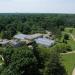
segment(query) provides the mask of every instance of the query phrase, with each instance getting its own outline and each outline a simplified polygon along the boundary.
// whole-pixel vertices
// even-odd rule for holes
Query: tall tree
[[[7,65],[9,66],[5,66],[7,67],[2,71],[1,75],[39,75],[38,66],[37,65],[37,61],[33,53],[32,54],[32,50],[27,47],[20,47],[22,48],[13,49],[14,51],[11,56],[11,52],[10,51],[6,53],[8,54],[5,56],[8,56],[7,58],[3,58],[8,60],[10,59],[11,60],[11,63]],[[9,52],[10,57],[8,55]],[[11,51],[11,48],[10,49]],[[9,59],[8,59],[8,58],[9,58]]]

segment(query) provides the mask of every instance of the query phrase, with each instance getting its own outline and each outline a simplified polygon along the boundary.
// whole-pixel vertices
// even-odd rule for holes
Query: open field
[[[62,60],[66,70],[68,73],[68,75],[72,75],[72,72],[75,66],[75,59],[74,61],[75,57],[75,53],[69,53],[71,54],[66,54],[62,55]]]

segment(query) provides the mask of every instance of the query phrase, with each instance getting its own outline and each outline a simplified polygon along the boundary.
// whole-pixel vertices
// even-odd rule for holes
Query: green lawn
[[[75,53],[71,53],[73,54],[68,54],[62,55],[62,61],[68,74],[68,75],[72,75],[72,72],[75,66]]]

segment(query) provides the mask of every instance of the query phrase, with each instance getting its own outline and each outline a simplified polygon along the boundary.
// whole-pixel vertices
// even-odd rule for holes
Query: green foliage
[[[68,40],[69,39],[69,35],[68,34],[64,34],[64,40]]]
[[[37,61],[33,53],[32,53],[32,50],[26,47],[18,48],[17,49],[12,49],[11,47],[10,50],[7,49],[6,52],[4,52],[4,55],[3,54],[4,58],[7,63],[5,63],[6,66],[3,71],[1,72],[1,75],[39,75],[38,66],[37,66]],[[11,49],[12,49],[12,50]],[[13,52],[12,52],[13,51]]]
[[[2,31],[1,34],[1,38],[4,39],[11,39],[12,38],[11,35],[10,31]]]
[[[63,63],[66,70],[68,74],[68,75],[72,75],[73,70],[75,67],[75,59],[74,61],[75,57],[75,53],[69,53],[71,54],[66,54],[60,55],[63,57],[60,59],[64,60],[61,62]]]
[[[64,53],[68,51],[72,51],[71,47],[67,44],[63,43],[59,43],[57,44],[50,49],[55,50],[59,52],[60,53]]]
[[[27,34],[31,32],[31,28],[27,23],[23,25],[23,28],[22,33]]]
[[[45,64],[45,66],[44,75],[67,75],[66,71],[65,71],[64,67],[61,63],[59,57],[60,59],[59,55],[60,57],[59,53],[54,50],[55,51],[51,51],[49,59]]]
[[[58,52],[57,53],[56,49],[53,49],[53,50],[49,48],[38,47],[38,46],[34,41],[33,43],[33,49],[29,49],[28,47],[23,47],[15,48],[9,47],[5,49],[4,50],[2,54],[2,55],[4,59],[4,63],[5,63],[0,70],[0,75],[41,75],[39,74],[44,75],[59,75],[58,73],[60,73],[60,75],[65,75],[66,75],[66,74],[65,70],[60,61],[60,57],[58,56],[60,56]]]
[[[16,34],[17,32],[21,32],[26,34],[40,32],[44,32],[45,30],[49,30],[53,32],[53,34],[57,35],[56,36],[60,35],[61,31],[63,31],[65,27],[75,27],[75,21],[74,23],[75,15],[70,15],[62,14],[64,15],[58,14],[34,14],[36,15],[30,14],[17,14],[13,15],[12,13],[11,15],[7,14],[9,15],[5,14],[4,15],[0,15],[0,31],[4,33],[6,31],[10,34],[9,37],[10,38]]]
[[[38,46],[34,40],[32,44],[33,48],[32,50],[34,54],[34,56],[35,56],[37,60],[38,66],[40,68],[44,67],[44,59],[45,61],[44,56],[45,55],[41,55],[40,51],[38,47]]]
[[[66,27],[62,33],[61,40],[61,42],[68,44],[71,48],[73,50],[75,50],[75,42],[73,38],[72,39],[72,35],[74,38],[75,34],[75,28],[73,28],[67,27],[67,29]],[[64,34],[69,34],[69,39],[67,40],[64,39]],[[73,30],[71,34],[70,31],[70,30]]]
[[[58,74],[62,75],[65,75],[65,71],[64,68],[61,63],[59,59],[60,59],[58,52],[60,53],[70,51],[71,49],[69,45],[62,43],[56,45],[50,49],[48,48],[42,48],[38,47],[36,43],[34,41],[33,44],[33,49],[29,49],[28,47],[16,48],[6,48],[3,53],[1,51],[1,53],[3,56],[5,60],[5,65],[1,69],[1,73],[0,75],[39,75],[39,70],[41,73],[41,75],[60,75]],[[40,33],[38,32],[43,33],[45,32],[45,30],[53,31],[51,32],[57,36],[58,39],[58,36],[60,40],[61,35],[61,31],[64,31],[64,28],[67,27],[75,27],[75,15],[69,15],[63,14],[65,15],[57,14],[34,14],[36,15],[30,14],[31,15],[27,14],[23,14],[15,15],[17,14],[13,15],[14,14],[10,15],[6,15],[0,16],[0,24],[1,38],[6,39],[4,38],[9,39],[10,39],[18,32],[20,32],[25,34]],[[69,37],[66,33],[64,36],[65,41],[64,39],[64,42],[67,43],[69,38]],[[71,30],[70,32],[72,32]],[[54,51],[51,51],[52,50]]]
[[[9,47],[10,48],[5,48],[7,49],[3,50],[2,55],[4,59],[4,62],[6,66],[10,64],[11,62],[11,57],[14,51],[13,52],[13,48]]]

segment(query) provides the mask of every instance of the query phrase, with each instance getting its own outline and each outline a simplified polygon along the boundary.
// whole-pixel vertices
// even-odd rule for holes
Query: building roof
[[[10,43],[14,45],[17,45],[19,43],[15,40],[10,40]]]
[[[0,44],[7,44],[9,41],[6,39],[0,39]]]
[[[29,35],[23,34],[18,34],[14,36],[14,38],[19,39],[30,39],[31,40],[41,36],[43,35],[38,33],[36,34]]]
[[[34,40],[37,42],[35,43],[47,46],[52,46],[50,45],[54,44],[54,40],[52,40],[45,38],[38,38]]]
[[[25,36],[27,35],[22,34],[18,34],[13,37],[19,39],[23,39],[28,36]]]
[[[30,35],[31,37],[31,39],[35,39],[40,37],[44,35],[43,34],[38,33]]]

